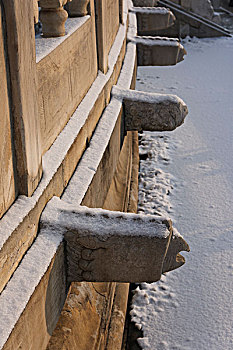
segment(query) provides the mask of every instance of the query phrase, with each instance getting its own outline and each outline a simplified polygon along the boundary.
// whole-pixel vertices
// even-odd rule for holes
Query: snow
[[[68,18],[65,24],[66,34],[65,36],[53,38],[43,38],[43,36],[39,35],[37,35],[35,40],[36,54],[36,61],[37,63],[50,53],[70,36],[82,26],[90,17],[89,15],[86,16],[74,18]]]
[[[233,216],[232,212],[233,202],[233,106],[231,96],[233,88],[233,42],[233,38],[199,39],[187,39],[183,43],[188,53],[186,60],[174,67],[147,67],[138,69],[138,90],[177,94],[188,104],[189,112],[184,125],[172,133],[161,134],[143,133],[140,152],[147,160],[141,162],[139,212],[154,214],[167,215],[173,219],[174,224],[190,245],[191,251],[186,257],[186,264],[181,268],[164,275],[160,282],[150,284],[143,284],[137,287],[133,300],[131,315],[137,326],[143,330],[143,337],[138,340],[143,349],[164,350],[176,349],[197,350],[228,350],[233,349],[233,336],[232,332],[233,318],[232,293],[233,287]]]
[[[120,88],[117,86],[113,86],[112,91],[112,95],[117,99],[121,101],[124,99],[129,99],[129,100],[137,102],[138,101],[148,103],[165,103],[169,104],[171,103],[175,104],[179,104],[187,111],[185,103],[178,96],[170,94],[166,94],[154,93],[132,90],[128,89]]]
[[[42,215],[41,221],[43,226],[44,222],[47,227],[51,227],[55,232],[57,227],[63,234],[67,230],[78,231],[80,237],[89,235],[98,236],[103,242],[113,235],[124,236],[155,237],[161,239],[166,238],[171,234],[167,226],[169,224],[164,217],[160,217],[152,215],[140,215],[132,213],[124,213],[117,211],[110,211],[98,208],[90,208],[83,206],[78,206],[74,204],[69,204],[57,197],[54,197],[48,204]]]
[[[136,13],[138,12],[144,14],[152,14],[165,15],[169,13],[170,11],[170,10],[164,7],[134,7],[130,10]]]
[[[134,38],[130,38],[131,41],[136,43],[139,44],[145,44],[149,46],[157,45],[160,46],[180,46],[179,40],[175,38],[162,37],[158,36],[153,37],[151,36],[138,36]]]

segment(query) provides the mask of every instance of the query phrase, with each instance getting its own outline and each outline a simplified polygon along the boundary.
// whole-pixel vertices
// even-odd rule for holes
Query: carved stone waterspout
[[[184,59],[184,55],[186,55],[186,51],[178,39],[169,38],[163,37],[148,37],[150,36],[144,37],[137,36],[127,39],[137,44],[137,58],[139,66],[160,66],[175,65]]]
[[[50,230],[52,235],[53,232],[59,232],[64,236],[65,242],[67,262],[67,277],[69,282],[75,281],[122,282],[153,282],[159,280],[162,273],[175,269],[183,265],[185,260],[180,258],[179,251],[189,251],[188,245],[181,236],[174,231],[170,220],[156,216],[117,212],[112,212],[107,210],[90,208],[79,206],[78,208],[59,199],[54,197],[47,206],[42,216],[41,223],[41,230]]]
[[[138,33],[140,35],[151,35],[151,32],[161,29],[164,29],[169,27],[173,25],[175,21],[175,17],[174,15],[170,10],[170,9],[158,7],[133,7],[130,11],[136,13],[137,17],[137,21]]]
[[[140,130],[153,131],[171,131],[175,129],[183,123],[185,118],[188,113],[188,109],[184,101],[175,95],[165,94],[150,93],[125,89],[121,89],[115,86],[112,88],[112,95],[118,99],[122,100],[124,108],[125,126],[126,131]]]

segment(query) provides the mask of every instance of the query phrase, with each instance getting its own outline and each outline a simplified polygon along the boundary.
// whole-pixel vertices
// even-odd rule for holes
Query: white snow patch
[[[175,89],[177,94],[186,101],[189,109],[189,115],[185,123],[173,133],[166,134],[168,148],[168,161],[164,162],[159,155],[155,156],[149,145],[155,147],[153,136],[149,134],[143,134],[141,152],[150,153],[147,161],[141,162],[140,189],[140,210],[151,213],[155,210],[153,200],[149,206],[148,202],[156,197],[155,188],[154,171],[162,169],[162,180],[157,197],[162,193],[161,202],[166,204],[162,211],[169,209],[177,227],[184,235],[191,248],[186,264],[182,268],[169,273],[156,283],[140,285],[135,292],[131,313],[133,321],[142,328],[144,337],[138,341],[143,349],[221,350],[233,350],[233,335],[232,331],[233,317],[232,295],[233,285],[233,267],[232,263],[233,247],[233,160],[232,156],[233,152],[233,108],[231,94],[233,87],[233,68],[232,64],[233,50],[233,38],[187,39],[183,43],[189,54],[181,64],[174,67],[147,67],[139,69],[137,88],[148,91],[169,93]],[[164,195],[162,188],[166,183],[174,187],[169,196]],[[164,150],[159,144],[155,148]],[[152,194],[150,199],[150,189]]]

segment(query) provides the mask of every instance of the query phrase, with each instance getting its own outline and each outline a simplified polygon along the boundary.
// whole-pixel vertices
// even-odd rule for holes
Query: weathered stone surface
[[[124,105],[125,123],[125,130],[135,130],[142,131],[140,130],[153,131],[171,131],[175,129],[183,123],[188,111],[186,104],[178,97],[174,95],[165,94],[149,93],[138,91],[124,89],[120,89],[114,85],[112,92],[113,96],[122,100]]]
[[[191,0],[191,9],[193,12],[198,14],[209,19],[213,19],[212,18],[214,14],[214,10],[213,8],[210,0]],[[183,2],[186,0],[182,0]]]
[[[62,243],[54,237],[50,237],[46,236],[40,237],[32,248],[28,252],[19,268],[14,275],[10,282],[0,296],[0,348],[4,350],[13,350],[17,348],[39,350],[46,349],[47,344],[54,328],[57,322],[65,300],[66,294],[66,287],[64,257],[64,248]]]
[[[39,11],[38,4],[38,0],[33,0],[34,17],[34,24],[38,23],[39,19]]]
[[[161,4],[165,5],[170,7],[176,17],[176,21],[174,26],[166,29],[161,30],[157,30],[152,33],[154,35],[166,36],[171,37],[175,37],[179,36],[183,38],[187,35],[201,37],[211,37],[226,36],[230,37],[231,36],[229,31],[215,22],[218,16],[214,16],[210,18],[204,18],[202,12],[198,14],[186,8],[173,4],[173,2],[166,0],[161,0]]]
[[[133,2],[134,6],[141,7],[152,7],[157,5],[158,1],[159,0],[133,0]]]
[[[153,7],[143,8],[138,7],[134,7],[130,10],[134,12],[135,12],[137,16],[138,34],[141,35],[150,35],[153,31],[161,29],[167,28],[173,25],[175,21],[175,17],[171,11],[169,9],[165,8],[157,7],[158,8]]]
[[[95,350],[98,348],[108,350],[121,350],[122,337],[124,329],[125,317],[128,299],[129,284],[111,283],[99,283],[75,282],[71,284],[66,302],[62,311],[61,316],[54,332],[50,340],[47,350],[57,350],[78,348],[85,350]],[[111,210],[126,210],[128,211],[137,210],[137,200],[138,186],[134,185],[138,182],[138,169],[139,163],[138,159],[137,132],[130,132],[125,138],[114,177],[104,204],[105,208]],[[121,192],[122,187],[114,186],[120,177],[124,176],[123,185],[125,189]],[[128,156],[133,152],[132,161],[128,162]],[[130,189],[129,198],[124,193],[128,193],[128,189]]]
[[[75,206],[64,202],[55,197],[47,206],[41,220],[42,230],[44,226],[53,235],[53,231],[63,233],[66,244],[67,268],[67,277],[68,281],[125,282],[153,282],[159,280],[162,272],[177,268],[183,264],[185,260],[176,260],[177,252],[184,249],[188,251],[188,245],[180,235],[178,240],[174,239],[171,222],[163,218],[149,215],[129,214],[118,212],[112,212],[101,209],[93,209],[80,206],[77,210]],[[172,248],[167,252],[168,246],[172,238]],[[163,263],[166,255],[167,263],[163,268]],[[169,255],[175,253],[174,257]]]
[[[63,7],[61,7],[54,9],[48,9],[43,7],[43,3],[42,2],[40,14],[40,19],[42,24],[42,28],[43,36],[46,38],[53,37],[57,37],[64,36],[65,34],[65,23],[68,17],[68,13],[65,11]]]
[[[132,168],[132,163],[133,159],[132,148],[133,144],[132,133],[128,133],[128,135],[124,138],[124,142],[121,150],[120,155],[114,176],[112,180],[111,184],[104,202],[103,207],[105,209],[114,210],[123,212],[127,212],[128,210],[129,194],[130,196],[131,187],[129,182],[131,178]]]
[[[111,321],[109,326],[107,342],[105,350],[121,350],[122,348],[122,337],[124,330],[125,322],[127,307],[129,287],[129,284],[124,283],[124,284],[121,283],[117,283],[116,286],[114,301],[111,317]]]
[[[33,2],[21,0],[3,0],[4,14],[6,21],[7,51],[10,69],[10,73],[12,102],[13,136],[16,161],[16,174],[18,190],[20,194],[31,195],[37,186],[42,175],[41,154],[41,142],[38,113],[37,77],[36,72],[35,47],[35,38],[33,12]]]
[[[137,44],[137,48],[138,66],[159,66],[174,65],[183,60],[186,53],[185,49],[177,39],[164,38],[160,37],[137,37],[130,39]]]
[[[59,321],[46,349],[49,350],[71,350],[76,349],[87,350],[104,349],[104,346],[101,347],[102,337],[105,326],[108,330],[108,323],[106,317],[111,309],[115,290],[115,284],[105,283],[100,286],[100,284],[86,283],[73,283],[70,287],[67,299],[61,314]]]
[[[89,141],[101,116],[103,110],[110,98],[110,93],[112,85],[116,83],[120,73],[123,60],[125,56],[126,45],[126,21],[124,23],[119,34],[118,40],[114,45],[111,57],[109,70],[106,76],[100,73],[83,99],[72,118],[72,122],[70,121],[44,156],[45,173],[42,180],[32,198],[18,198],[14,204],[3,217],[0,226],[0,271],[1,275],[0,284],[0,292],[2,291],[28,249],[29,249],[37,234],[37,227],[41,213],[48,200],[54,195],[60,196],[71,177],[83,152],[87,145],[87,138]],[[130,82],[132,78],[133,70],[128,64],[122,75]],[[132,53],[128,59],[133,68],[134,62],[131,58]],[[128,82],[123,84],[128,87]],[[53,122],[55,127],[56,118]],[[48,66],[47,74],[50,71]],[[52,89],[48,88],[47,93]],[[56,92],[55,84],[53,88]],[[135,58],[135,52],[133,56]]]
[[[17,195],[17,191],[15,183],[13,164],[13,152],[11,140],[11,132],[10,117],[9,100],[7,82],[7,74],[5,61],[4,46],[4,40],[2,24],[2,17],[1,6],[0,9],[0,83],[0,94],[1,98],[0,117],[0,128],[1,132],[0,137],[0,165],[1,163],[0,172],[0,219],[12,203]],[[0,267],[3,262],[0,256]]]
[[[42,138],[43,152],[45,152],[52,144],[57,136],[61,131],[82,99],[85,95],[96,77],[97,73],[97,59],[95,35],[95,25],[94,18],[91,17],[75,32],[45,57],[37,63],[40,124]],[[64,55],[65,51],[69,54]],[[37,39],[41,41],[46,39]]]
[[[169,0],[172,2],[182,6],[185,9],[189,11],[191,11],[204,17],[209,19],[213,19],[212,18],[214,14],[214,10],[212,4],[210,0]]]
[[[99,69],[104,73],[106,73],[108,69],[108,55],[111,47],[115,38],[117,31],[119,27],[119,0],[96,0],[95,3],[96,21],[97,35],[97,39],[98,61]]]
[[[83,16],[87,15],[88,13],[88,7],[87,9],[89,2],[90,4],[90,0],[73,0],[70,2],[68,2],[67,6],[66,4],[66,9],[70,17]]]
[[[181,266],[185,263],[185,259],[184,258],[179,252],[183,251],[187,251],[188,252],[190,250],[188,245],[180,234],[174,229],[173,230],[173,234],[171,238],[167,253],[166,254],[163,264],[163,272],[168,272],[180,267]]]
[[[123,19],[124,15],[123,17],[124,7],[124,0],[119,0],[119,13],[120,23],[123,24],[123,21],[124,17]]]

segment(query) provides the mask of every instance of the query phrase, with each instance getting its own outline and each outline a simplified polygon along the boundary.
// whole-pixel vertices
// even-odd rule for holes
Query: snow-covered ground
[[[143,349],[158,350],[233,350],[233,344],[233,39],[226,38],[186,40],[184,45],[188,53],[183,62],[173,67],[145,67],[138,70],[137,89],[141,90],[176,94],[188,104],[189,113],[184,125],[172,133],[161,134],[143,133],[141,151],[147,159],[141,161],[140,197],[139,208],[140,212],[159,214],[167,213],[173,220],[175,226],[190,245],[191,252],[186,254],[186,264],[178,270],[169,273],[156,283],[140,285],[135,292],[131,314],[138,327],[142,327],[144,337],[138,340]]]

